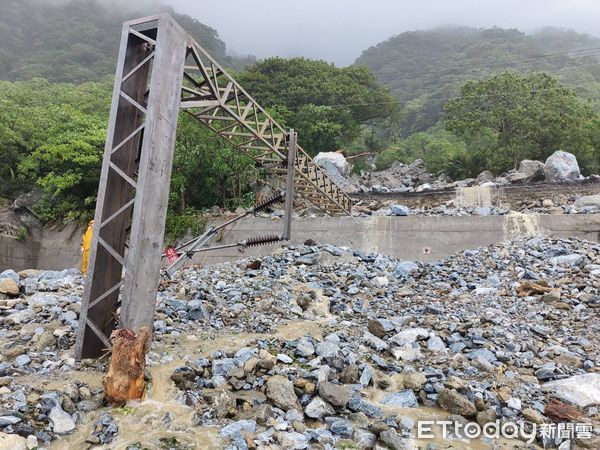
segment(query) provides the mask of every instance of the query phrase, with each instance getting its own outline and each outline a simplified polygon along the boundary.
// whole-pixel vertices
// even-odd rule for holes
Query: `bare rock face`
[[[266,392],[267,397],[278,407],[286,411],[293,409],[301,410],[294,389],[292,382],[280,375],[276,375],[269,378],[266,384],[267,391]]]
[[[555,152],[549,157],[546,160],[544,167],[545,179],[550,182],[558,182],[578,180],[581,176],[579,167],[576,158],[573,154],[559,150]]]

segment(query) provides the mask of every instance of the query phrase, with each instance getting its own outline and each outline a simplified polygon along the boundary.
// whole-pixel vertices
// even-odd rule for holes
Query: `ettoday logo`
[[[502,438],[513,439],[518,439],[524,441],[528,444],[533,444],[537,435],[537,426],[527,428],[523,425],[510,422],[501,423],[499,419],[494,422],[489,422],[481,426],[473,421],[466,424],[448,420],[438,420],[436,421],[421,421],[417,422],[417,438],[422,439],[432,439],[438,437],[434,432],[434,426],[440,426],[442,430],[442,438],[447,439],[455,438],[462,439],[477,439],[481,437],[492,439],[498,439]]]
[[[542,439],[560,440],[573,438],[584,439],[592,438],[592,423],[577,423],[529,424],[509,422],[502,422],[498,420],[481,425],[475,422],[463,423],[447,420],[425,421],[417,421],[417,439],[432,439],[440,437],[434,433],[434,427],[441,427],[441,437],[447,439],[477,439],[482,437],[490,439],[518,439],[532,445],[538,435]]]

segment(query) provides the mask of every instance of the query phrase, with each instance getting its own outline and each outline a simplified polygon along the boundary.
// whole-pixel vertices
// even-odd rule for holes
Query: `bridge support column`
[[[120,326],[136,330],[145,325],[152,331],[154,316],[175,139],[187,45],[187,33],[169,16],[165,14],[124,23],[123,29],[94,222],[90,260],[82,303],[76,347],[76,359],[97,357],[110,348],[110,335],[117,324],[116,312],[121,297],[121,313]]]

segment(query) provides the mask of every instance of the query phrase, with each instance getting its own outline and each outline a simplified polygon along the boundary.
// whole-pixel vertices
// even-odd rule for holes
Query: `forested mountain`
[[[594,98],[600,95],[600,39],[573,31],[554,28],[545,28],[530,36],[515,29],[480,29],[461,27],[457,28],[443,28],[427,31],[413,31],[403,33],[368,49],[356,61],[356,65],[364,65],[375,73],[379,81],[389,88],[403,103],[405,118],[402,131],[404,135],[429,128],[440,119],[443,104],[450,98],[457,95],[461,86],[468,80],[482,79],[505,70],[515,70],[520,72],[541,71],[555,75],[561,82],[575,89],[582,98]]]
[[[167,7],[150,6],[142,10],[129,7],[106,7],[97,0],[72,0],[57,3],[40,0],[1,0],[0,5],[0,79],[11,80],[22,80],[40,77],[53,82],[76,82],[95,81],[114,73],[122,23],[126,20],[163,11],[169,12],[210,54],[227,67],[240,68],[246,61],[228,56],[224,42],[220,39],[216,30],[188,16],[179,14]]]

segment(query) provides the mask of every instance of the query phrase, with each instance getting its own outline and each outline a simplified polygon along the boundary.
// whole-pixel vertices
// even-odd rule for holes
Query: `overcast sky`
[[[230,51],[240,54],[252,54],[260,58],[277,55],[282,56],[301,56],[326,59],[340,65],[350,65],[363,50],[403,31],[430,28],[445,25],[465,25],[481,27],[497,26],[515,28],[528,32],[546,25],[570,28],[596,35],[600,35],[600,0],[240,0],[161,0],[175,7],[178,12],[188,14],[202,22],[216,28]]]

